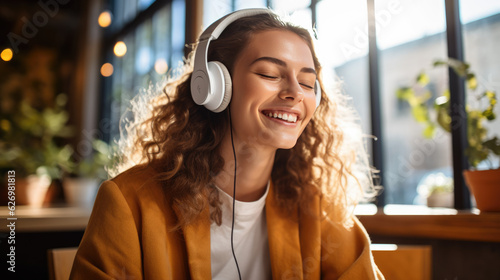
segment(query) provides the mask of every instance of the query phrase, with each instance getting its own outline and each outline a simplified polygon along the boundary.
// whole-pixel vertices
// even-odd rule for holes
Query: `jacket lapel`
[[[183,228],[184,235],[188,256],[188,261],[191,275],[191,279],[195,280],[198,279],[211,279],[211,266],[210,231],[210,225],[209,208],[208,205],[199,216],[197,220]]]
[[[270,254],[273,279],[280,279],[284,278],[289,279],[303,279],[302,266],[301,249],[299,235],[298,213],[294,210],[293,214],[287,213],[278,206],[276,201],[273,183],[271,181],[270,189],[266,201],[266,213]]]

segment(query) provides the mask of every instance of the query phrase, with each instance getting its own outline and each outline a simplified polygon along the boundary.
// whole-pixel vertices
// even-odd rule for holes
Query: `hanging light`
[[[1,53],[0,56],[2,59],[2,60],[6,61],[10,61],[12,59],[13,55],[13,53],[11,49],[9,48],[4,49]]]
[[[104,63],[101,67],[100,71],[102,76],[107,77],[111,76],[113,74],[114,70],[113,65],[110,63]]]
[[[166,73],[168,68],[168,65],[165,59],[162,58],[158,58],[155,63],[154,68],[157,73],[161,75]]]
[[[112,17],[111,12],[110,12],[106,10],[106,11],[101,12],[98,18],[98,22],[100,26],[104,28],[108,27],[111,23],[112,21]]]
[[[125,55],[127,51],[127,47],[125,43],[122,41],[120,41],[116,43],[114,47],[114,54],[119,57],[121,57]]]

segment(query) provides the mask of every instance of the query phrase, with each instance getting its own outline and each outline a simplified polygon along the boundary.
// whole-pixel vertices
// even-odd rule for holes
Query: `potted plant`
[[[71,164],[62,167],[66,174],[66,175],[63,181],[63,188],[66,202],[71,205],[81,207],[91,207],[95,198],[96,193],[99,186],[102,181],[108,179],[108,175],[105,168],[111,163],[112,147],[102,140],[95,139],[91,140],[92,148],[91,155],[84,157],[73,151],[73,154]]]
[[[500,139],[496,136],[488,136],[488,130],[483,123],[493,121],[496,117],[494,109],[497,102],[496,93],[491,90],[480,87],[476,76],[470,69],[470,64],[454,59],[449,59],[445,61],[441,60],[434,62],[434,67],[447,66],[454,70],[458,75],[466,80],[467,88],[475,95],[477,104],[485,106],[483,109],[472,108],[472,106],[466,105],[468,146],[465,152],[467,156],[471,169],[464,171],[465,180],[476,200],[477,207],[482,211],[500,211],[500,175],[500,168],[495,168],[493,161],[500,161]],[[399,99],[407,101],[411,108],[413,117],[424,125],[423,136],[430,138],[434,136],[435,130],[439,127],[450,133],[451,118],[449,112],[450,105],[449,100],[450,92],[446,90],[432,102],[428,102],[432,96],[432,92],[428,89],[429,77],[424,71],[417,76],[415,85],[411,87],[402,87],[398,89],[396,94]],[[487,163],[490,169],[484,170],[478,170],[478,164]],[[436,111],[431,115],[430,107]]]
[[[54,108],[48,107],[38,111],[23,100],[11,110],[2,112],[0,116],[0,169],[4,175],[9,170],[15,171],[16,181],[16,204],[25,204],[37,207],[42,205],[48,188],[52,180],[60,178],[62,174],[61,166],[66,166],[70,165],[71,148],[64,144],[64,139],[73,136],[73,130],[67,123],[69,117],[64,108],[67,99],[65,95],[61,94],[56,97]]]
[[[442,207],[453,208],[453,179],[447,176],[443,172],[434,173],[427,175],[418,186],[417,191],[420,196],[425,198],[428,207]]]

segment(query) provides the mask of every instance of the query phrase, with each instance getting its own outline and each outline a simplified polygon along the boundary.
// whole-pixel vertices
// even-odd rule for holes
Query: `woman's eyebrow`
[[[260,57],[256,59],[249,65],[252,65],[257,62],[260,61],[267,61],[276,64],[280,66],[285,67],[287,66],[286,62],[277,58],[271,57]],[[307,73],[311,73],[317,75],[315,69],[308,67],[304,67],[299,71]]]

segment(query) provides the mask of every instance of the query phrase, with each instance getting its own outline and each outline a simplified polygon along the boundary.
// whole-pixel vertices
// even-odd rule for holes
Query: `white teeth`
[[[288,114],[284,113],[285,114],[279,113],[272,113],[270,112],[266,115],[273,118],[276,118],[284,120],[289,122],[294,123],[297,121],[297,116],[292,114]]]

